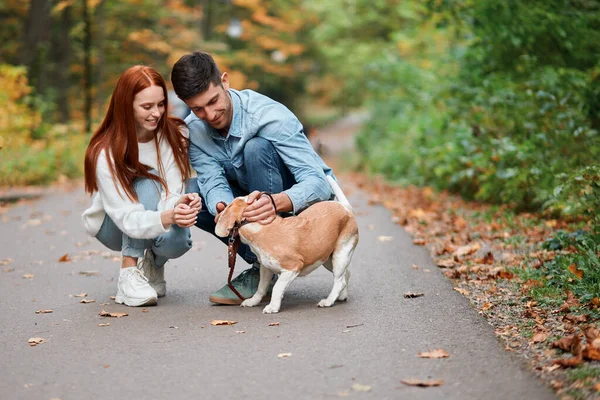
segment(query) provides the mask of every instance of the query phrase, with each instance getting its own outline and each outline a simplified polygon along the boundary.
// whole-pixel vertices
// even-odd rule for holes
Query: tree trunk
[[[44,85],[43,73],[45,70],[45,58],[46,52],[43,45],[48,43],[50,28],[50,11],[51,3],[47,0],[31,0],[31,2],[22,40],[23,46],[21,49],[19,62],[27,67],[30,81],[36,88],[39,94],[44,91]]]
[[[95,41],[96,57],[97,61],[95,71],[96,92],[95,95],[94,103],[97,107],[105,102],[106,96],[104,88],[104,40],[105,36],[104,31],[105,9],[106,1],[100,1],[96,7],[95,12]]]
[[[92,74],[91,67],[91,43],[92,39],[91,28],[91,23],[88,5],[88,0],[83,0],[83,10],[84,32],[84,107],[85,129],[86,134],[91,134],[91,117],[92,83],[91,78]]]
[[[57,39],[54,42],[54,49],[53,53],[56,60],[55,82],[57,91],[57,95],[56,99],[59,113],[59,122],[64,123],[69,122],[70,118],[69,94],[70,82],[70,62],[71,52],[69,36],[72,24],[72,6],[65,7],[57,21],[58,27]]]

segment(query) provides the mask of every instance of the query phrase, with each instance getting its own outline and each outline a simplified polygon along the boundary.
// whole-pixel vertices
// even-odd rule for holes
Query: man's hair
[[[173,88],[178,97],[184,101],[206,91],[212,82],[216,86],[221,85],[221,73],[213,58],[210,54],[203,52],[192,52],[194,53],[184,55],[174,64],[171,77]]]

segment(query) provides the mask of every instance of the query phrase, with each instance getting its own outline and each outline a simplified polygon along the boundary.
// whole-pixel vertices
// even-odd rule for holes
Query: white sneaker
[[[124,304],[128,306],[145,306],[156,305],[157,301],[157,293],[149,284],[147,280],[138,268],[134,267],[130,267],[126,268],[121,268],[118,283],[118,289],[115,302],[120,304]]]
[[[162,297],[166,295],[166,282],[164,278],[164,266],[159,268],[155,265],[154,258],[154,254],[151,249],[147,249],[144,257],[138,268],[142,271],[143,275],[147,278],[148,282],[152,288],[156,291],[158,297]]]

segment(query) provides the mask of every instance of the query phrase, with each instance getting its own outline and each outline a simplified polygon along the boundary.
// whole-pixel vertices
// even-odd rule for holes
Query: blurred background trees
[[[252,88],[281,102],[297,113],[307,129],[359,107],[370,110],[370,118],[357,139],[360,154],[359,167],[402,184],[426,185],[457,192],[466,197],[525,209],[580,214],[597,210],[598,169],[600,112],[600,0],[330,0],[322,2],[306,0],[0,0],[0,130],[0,185],[50,182],[59,175],[78,176],[81,172],[81,159],[88,135],[102,119],[114,83],[122,71],[136,62],[154,66],[169,80],[171,66],[182,54],[199,49],[212,53],[223,69],[229,72],[234,89]]]

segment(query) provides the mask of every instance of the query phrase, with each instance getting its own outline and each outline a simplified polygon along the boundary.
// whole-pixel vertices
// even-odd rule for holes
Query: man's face
[[[217,130],[227,130],[231,123],[233,112],[231,99],[227,91],[229,88],[227,73],[223,73],[222,78],[222,86],[211,83],[208,89],[204,92],[200,93],[193,97],[184,101],[197,117],[206,122],[212,127]]]

